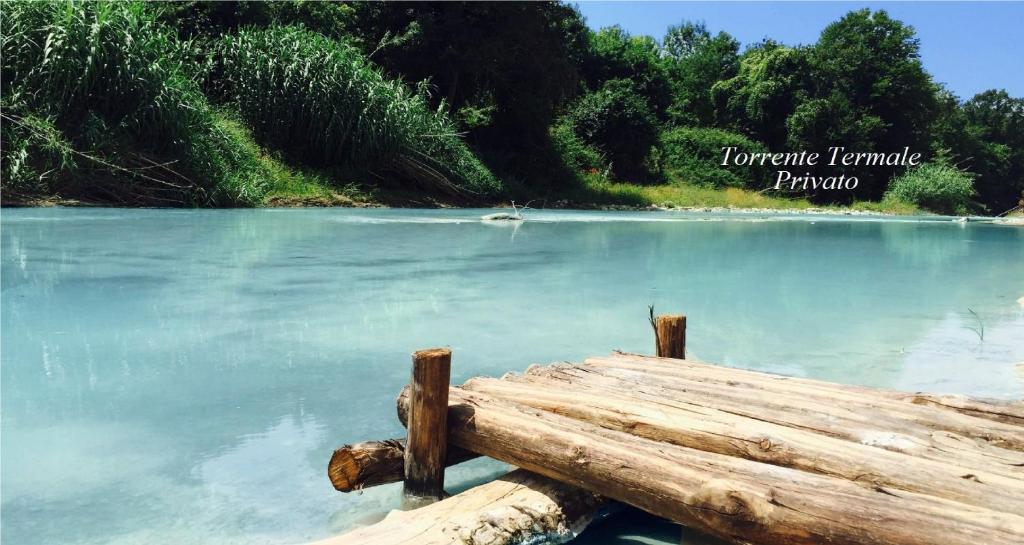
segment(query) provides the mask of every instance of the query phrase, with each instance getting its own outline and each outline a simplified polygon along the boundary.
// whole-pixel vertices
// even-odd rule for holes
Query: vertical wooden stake
[[[413,363],[408,418],[408,438],[404,458],[404,495],[431,500],[437,500],[443,497],[444,472],[447,447],[447,418],[450,376],[451,350],[444,348],[417,351],[412,356]]]
[[[657,317],[655,321],[656,339],[656,356],[661,357],[684,359],[685,355],[686,333],[686,317],[683,315],[663,315]]]

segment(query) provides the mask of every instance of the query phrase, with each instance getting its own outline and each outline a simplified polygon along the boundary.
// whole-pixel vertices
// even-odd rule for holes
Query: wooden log
[[[1018,478],[1024,477],[1024,454],[943,430],[931,428],[898,416],[851,405],[841,406],[827,400],[814,400],[804,396],[745,388],[741,383],[721,384],[653,376],[639,369],[586,366],[554,365],[546,367],[533,366],[525,376],[508,376],[507,380],[529,380],[535,376],[548,376],[563,383],[566,388],[580,388],[589,384],[599,388],[630,392],[633,396],[659,402],[665,399],[674,399],[751,418],[888,449],[938,461],[957,460],[983,465],[992,471]]]
[[[658,357],[684,359],[685,357],[686,331],[686,317],[682,315],[662,315],[657,317],[655,321],[656,339],[656,353]]]
[[[406,448],[406,440],[402,438],[382,441],[371,441],[345,445],[335,450],[328,465],[328,476],[337,491],[348,492],[385,484],[404,481],[404,456]],[[445,462],[446,467],[458,464],[478,456],[478,455],[460,448],[449,446]]]
[[[597,365],[608,364],[616,366],[629,362],[636,364],[649,366],[654,364],[677,369],[683,366],[699,372],[733,381],[748,379],[756,383],[780,384],[785,383],[807,387],[806,391],[828,396],[839,390],[854,395],[859,399],[868,398],[882,398],[943,408],[969,415],[1024,426],[1024,400],[984,400],[958,395],[939,395],[927,393],[911,393],[889,389],[840,384],[802,377],[794,377],[738,368],[715,365],[688,360],[682,364],[676,361],[652,358],[641,355],[618,352],[607,357],[589,358],[586,362]]]
[[[919,393],[902,396],[903,400],[918,404],[927,405],[950,409],[972,416],[1018,425],[1024,425],[1024,404],[1017,402],[1002,402],[991,400],[981,400],[959,395],[936,395]]]
[[[913,403],[887,395],[871,394],[850,389],[839,385],[806,379],[795,379],[748,371],[739,374],[730,368],[674,360],[637,357],[629,358],[628,357],[588,358],[585,363],[596,368],[608,369],[610,373],[635,372],[648,375],[650,380],[671,386],[697,382],[718,387],[727,386],[732,389],[745,388],[775,395],[787,394],[807,400],[813,400],[826,408],[831,407],[836,410],[857,411],[871,410],[873,417],[897,414],[908,422],[986,441],[999,447],[1024,451],[1024,427],[994,420],[973,417],[956,410],[944,410],[940,407]]]
[[[667,398],[654,402],[615,390],[572,387],[555,381],[523,383],[489,378],[473,378],[463,388],[594,424],[603,428],[620,430],[653,440],[841,478],[873,490],[883,488],[894,492],[905,491],[941,497],[999,511],[1007,505],[1020,505],[1024,510],[1024,480],[988,472],[984,467],[966,467],[951,461],[925,460],[906,454],[736,415],[723,411],[675,401]]]
[[[706,532],[723,539],[754,544],[830,545],[1007,545],[1019,543],[1024,531],[1024,517],[1017,512],[1002,512],[917,493],[866,489],[846,480],[658,442],[477,393],[455,388],[450,395],[449,423],[450,441],[459,446],[635,506],[648,512]]]
[[[576,536],[606,509],[608,502],[595,494],[522,470],[516,470],[498,479],[422,508],[409,511],[394,511],[381,522],[332,538],[320,541],[314,545],[517,545],[527,543],[565,543]]]
[[[408,442],[404,457],[404,491],[407,496],[432,500],[443,498],[444,473],[447,450],[447,412],[450,377],[451,350],[444,348],[417,351],[412,355],[413,366],[409,399]]]

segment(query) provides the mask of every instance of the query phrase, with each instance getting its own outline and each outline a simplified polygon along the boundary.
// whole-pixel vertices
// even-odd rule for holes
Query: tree
[[[717,82],[711,90],[717,124],[736,130],[762,141],[772,150],[781,150],[785,148],[787,137],[786,121],[806,95],[811,84],[809,75],[808,47],[789,48],[771,40],[766,40],[761,43],[747,49],[740,58],[738,73],[734,77]]]
[[[582,141],[599,149],[611,163],[613,173],[617,179],[638,182],[648,181],[656,175],[657,168],[652,164],[651,154],[657,143],[658,127],[656,118],[634,82],[626,79],[615,79],[604,83],[601,88],[580,98],[567,115],[567,120]]]
[[[718,81],[734,77],[739,69],[738,42],[729,34],[721,32],[712,37],[703,24],[687,22],[681,25],[670,27],[663,41],[663,50],[672,88],[672,104],[668,111],[669,117],[675,124],[688,125],[713,125],[715,120],[711,89]]]
[[[607,82],[615,79],[632,81],[636,90],[647,102],[655,115],[662,118],[672,99],[670,82],[660,52],[660,48],[654,40],[647,36],[633,37],[620,27],[614,26],[604,28],[590,34],[588,51],[583,60],[582,70],[589,89],[599,89]]]
[[[790,148],[825,151],[828,146],[845,146],[851,152],[890,152],[902,150],[904,146],[926,154],[929,150],[930,138],[929,130],[936,115],[936,87],[922,67],[918,53],[919,44],[913,28],[889,17],[886,12],[863,9],[851,12],[825,29],[816,45],[811,49],[809,60],[813,78],[808,99],[799,103],[787,122],[787,137]],[[845,174],[857,176],[860,182],[853,196],[866,199],[879,199],[885,191],[887,182],[900,168],[874,166],[848,169]]]
[[[940,93],[940,115],[935,127],[935,145],[939,151],[947,151],[959,165],[978,175],[975,184],[980,201],[993,213],[1001,213],[1016,206],[1024,187],[1024,99],[1010,97],[1004,90],[989,90],[978,94],[964,104],[960,104],[954,96],[947,92]]]
[[[427,80],[436,91],[435,104],[443,99],[448,109],[463,121],[472,141],[496,145],[544,138],[558,108],[577,93],[579,81],[578,63],[586,47],[586,28],[575,8],[554,2],[530,3],[478,3],[458,2],[388,3],[355,3],[354,31],[366,53],[392,75],[401,77],[410,83]]]
[[[234,32],[241,28],[255,26],[289,25],[300,26],[336,39],[348,34],[353,21],[354,7],[346,3],[310,0],[302,0],[279,2],[251,1],[226,1],[191,0],[156,4],[154,8],[163,22],[175,28],[180,36],[187,38],[208,38]]]

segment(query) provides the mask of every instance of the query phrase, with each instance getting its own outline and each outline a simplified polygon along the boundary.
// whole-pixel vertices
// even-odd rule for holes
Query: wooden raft
[[[475,453],[490,456],[572,487],[599,494],[734,543],[766,544],[1006,545],[1024,543],[1024,405],[864,388],[709,365],[692,361],[617,353],[576,364],[541,365],[500,379],[476,378],[449,390],[447,426],[457,462]],[[393,544],[393,529],[382,526],[360,530],[361,539]],[[408,387],[397,400],[400,419],[407,421]],[[454,539],[438,543],[489,543]]]

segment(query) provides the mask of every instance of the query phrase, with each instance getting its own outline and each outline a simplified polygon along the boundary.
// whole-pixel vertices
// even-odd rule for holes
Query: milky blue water
[[[5,209],[0,214],[2,246],[2,444],[0,450],[3,544],[289,544],[332,535],[379,516],[399,503],[397,484],[350,496],[334,492],[324,473],[332,449],[347,442],[402,436],[392,400],[408,378],[410,351],[445,344],[454,350],[453,381],[523,369],[530,363],[577,359],[614,350],[651,351],[647,307],[689,314],[689,351],[708,361],[851,383],[1020,398],[1024,381],[1024,312],[1024,229],[1005,226],[853,217],[792,217],[757,214],[529,212],[520,226],[481,224],[479,210],[193,210]],[[678,528],[636,514],[597,528],[580,543],[678,543]],[[449,488],[455,491],[504,470],[494,461],[465,464],[449,471]]]

